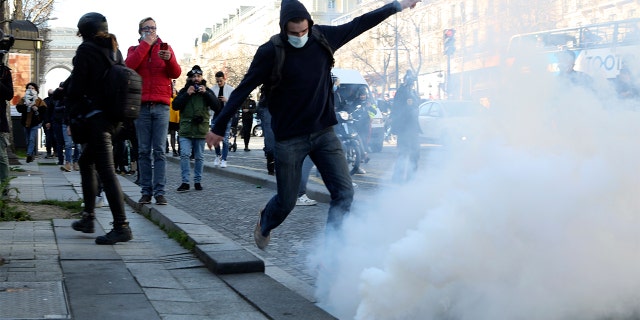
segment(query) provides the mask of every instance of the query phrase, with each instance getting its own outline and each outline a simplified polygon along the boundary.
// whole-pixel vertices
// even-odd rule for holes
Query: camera
[[[202,116],[198,115],[193,117],[191,122],[194,124],[201,124],[204,120],[204,118]]]
[[[200,88],[200,85],[196,84],[194,84],[194,90],[197,92],[199,92]]]
[[[13,36],[9,35],[10,36],[5,36],[0,39],[0,63],[2,64],[6,64],[5,58],[7,54],[13,45],[15,41],[15,39]]]

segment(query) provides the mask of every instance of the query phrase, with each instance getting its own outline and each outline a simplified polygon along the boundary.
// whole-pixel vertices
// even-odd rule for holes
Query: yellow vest
[[[171,98],[170,109],[170,115],[169,122],[174,123],[179,123],[180,121],[180,113],[178,110],[174,110],[172,107],[173,97]]]

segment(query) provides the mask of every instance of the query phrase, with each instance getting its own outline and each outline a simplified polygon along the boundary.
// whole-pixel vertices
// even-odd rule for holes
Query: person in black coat
[[[249,146],[250,139],[252,134],[254,113],[256,112],[256,102],[250,95],[242,105],[241,110],[242,110],[241,114],[242,126],[242,135],[245,147],[243,151],[250,151]]]
[[[420,148],[419,135],[421,131],[419,123],[419,111],[418,107],[420,103],[419,97],[414,87],[417,78],[408,70],[403,83],[398,90],[394,98],[394,105],[392,115],[392,123],[398,125],[393,125],[391,129],[393,133],[397,135],[397,141],[398,157],[395,164],[392,176],[392,181],[399,183],[405,182],[412,179],[417,169],[420,156]]]
[[[94,211],[96,196],[98,192],[98,175],[104,189],[113,218],[113,229],[105,235],[97,237],[95,242],[102,245],[128,241],[133,238],[125,213],[123,193],[115,172],[112,139],[121,124],[112,122],[102,111],[114,106],[105,105],[106,98],[104,92],[102,77],[111,65],[104,56],[113,57],[115,52],[116,62],[121,63],[123,59],[118,47],[116,36],[109,33],[106,19],[102,14],[91,12],[82,16],[78,23],[78,33],[84,40],[79,46],[73,59],[73,70],[64,88],[71,119],[71,134],[75,142],[83,142],[83,151],[79,160],[83,197],[85,205],[81,219],[71,224],[74,230],[89,233],[95,232],[94,225],[95,215]]]

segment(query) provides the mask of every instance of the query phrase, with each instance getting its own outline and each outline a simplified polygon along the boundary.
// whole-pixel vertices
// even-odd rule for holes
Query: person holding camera
[[[179,141],[180,149],[180,162],[182,183],[177,190],[177,192],[185,192],[190,190],[190,158],[193,150],[195,160],[194,169],[194,189],[199,191],[203,189],[201,183],[203,167],[204,167],[204,155],[205,137],[209,130],[209,124],[208,122],[210,111],[218,112],[221,108],[221,104],[213,91],[206,86],[206,80],[203,79],[203,72],[199,65],[194,65],[189,73],[191,76],[187,81],[184,88],[182,88],[172,102],[172,109],[180,111]]]
[[[27,146],[27,155],[26,162],[28,163],[32,162],[37,153],[36,140],[37,140],[38,132],[47,113],[47,107],[43,100],[38,97],[39,88],[37,84],[31,82],[26,85],[25,95],[16,106],[16,110],[22,114],[21,119],[21,123],[24,127]]]

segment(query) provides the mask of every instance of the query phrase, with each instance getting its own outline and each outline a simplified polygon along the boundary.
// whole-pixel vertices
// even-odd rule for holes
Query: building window
[[[336,3],[336,1],[334,0],[328,0],[328,9],[335,9]]]

